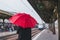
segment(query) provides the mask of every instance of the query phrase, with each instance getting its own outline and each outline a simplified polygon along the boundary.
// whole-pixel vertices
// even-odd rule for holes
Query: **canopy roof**
[[[14,14],[10,14],[12,13],[6,11],[0,10],[0,19],[7,19],[13,15]]]
[[[35,10],[46,23],[50,23],[54,22],[57,18],[57,16],[55,12],[56,10],[57,12],[57,0],[28,0],[28,1],[32,6]],[[53,19],[54,17],[54,21]],[[55,11],[54,12],[54,10],[55,10]]]

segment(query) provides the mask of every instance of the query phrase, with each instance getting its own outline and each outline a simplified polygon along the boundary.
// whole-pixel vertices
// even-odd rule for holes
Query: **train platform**
[[[36,31],[35,32],[33,31],[32,34],[34,34],[36,36],[32,37],[32,40],[58,40],[58,32],[56,28],[56,34],[54,34],[50,30],[47,29],[44,29],[43,31],[39,31],[35,29]],[[17,35],[12,35],[12,34],[16,34],[16,31],[13,31],[13,32],[3,32],[3,33],[0,33],[1,34],[0,37],[7,36],[7,35],[12,35],[12,36],[4,38],[3,40],[7,39],[6,40],[16,40],[17,39]],[[36,31],[38,31],[38,34],[35,34]],[[33,29],[32,29],[33,30]]]
[[[0,37],[4,37],[10,35],[16,34],[18,32],[16,31],[7,32],[9,31],[5,32],[0,32]],[[31,33],[38,33],[39,31],[38,28],[33,28],[32,30],[33,32]],[[38,32],[36,32],[37,30]]]
[[[3,37],[11,35],[16,34],[16,31],[11,31],[13,32],[0,32],[0,37]]]
[[[33,38],[32,40],[58,40],[58,32],[56,28],[56,34],[54,34],[49,30],[46,29],[42,31]]]

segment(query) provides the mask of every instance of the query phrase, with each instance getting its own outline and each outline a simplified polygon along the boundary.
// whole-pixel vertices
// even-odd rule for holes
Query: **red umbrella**
[[[10,22],[19,26],[23,28],[33,28],[37,23],[37,22],[33,17],[28,14],[22,13],[16,13],[18,14],[14,15],[10,18],[9,17]]]

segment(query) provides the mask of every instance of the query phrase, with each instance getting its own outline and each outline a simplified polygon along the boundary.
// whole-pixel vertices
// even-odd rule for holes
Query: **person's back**
[[[19,27],[17,32],[19,36],[18,35],[18,40],[31,40],[31,28],[25,28],[27,29],[20,28]]]
[[[18,27],[17,28],[18,40],[22,39],[21,38],[22,30],[22,28]]]
[[[24,40],[31,40],[31,29],[29,28],[27,29],[23,29],[21,36],[21,39]]]

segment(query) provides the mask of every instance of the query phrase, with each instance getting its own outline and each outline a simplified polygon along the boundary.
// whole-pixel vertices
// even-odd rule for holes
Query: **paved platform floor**
[[[52,34],[52,32],[46,29],[44,30],[43,31],[43,32],[37,35],[38,37],[36,39],[36,37],[32,40],[58,40],[58,33],[56,28],[56,35]]]

